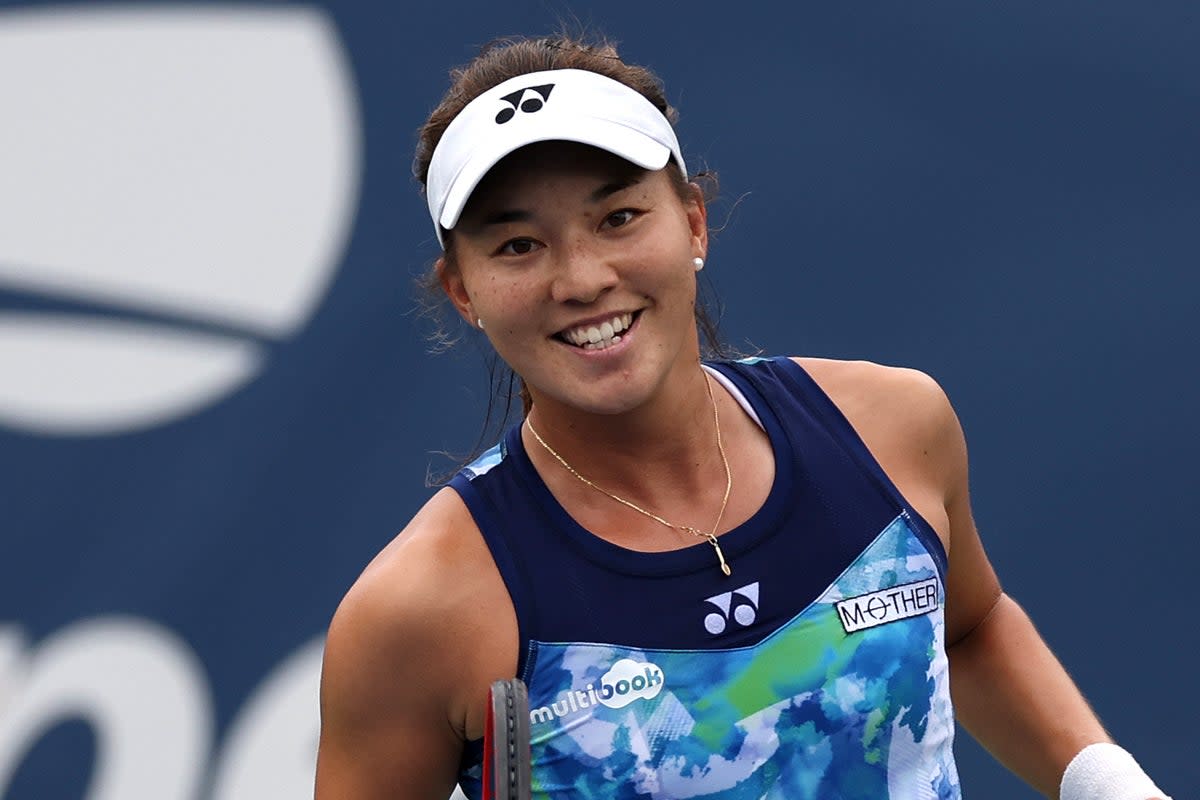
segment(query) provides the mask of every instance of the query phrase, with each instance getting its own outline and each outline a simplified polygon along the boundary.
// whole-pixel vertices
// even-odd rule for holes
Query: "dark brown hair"
[[[413,166],[414,176],[425,186],[434,150],[450,123],[471,101],[493,87],[522,74],[559,69],[579,69],[595,72],[627,85],[644,96],[674,125],[679,115],[668,102],[660,79],[649,69],[622,61],[613,42],[563,34],[542,38],[509,37],[490,41],[470,63],[450,70],[451,87],[420,130]],[[472,455],[460,460],[466,463],[506,427],[514,397],[521,397],[523,415],[528,413],[532,402],[521,381],[491,352],[487,357],[492,390],[482,432]],[[442,317],[446,302],[435,268],[420,279],[425,314],[437,326],[431,337],[436,351],[453,345],[459,337],[449,332]],[[704,357],[726,358],[732,355],[722,344],[718,332],[719,313],[710,313],[711,286],[701,279],[696,302],[696,318]],[[715,174],[706,171],[687,179],[676,169],[668,169],[677,193],[685,203],[695,200],[692,182],[700,185],[705,201],[715,198],[717,183]],[[453,269],[453,232],[442,229],[446,266]]]

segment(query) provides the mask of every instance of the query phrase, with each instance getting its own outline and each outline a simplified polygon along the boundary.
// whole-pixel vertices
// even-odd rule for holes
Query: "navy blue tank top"
[[[767,433],[775,456],[775,481],[764,504],[750,519],[719,537],[733,574],[725,577],[708,542],[669,552],[635,552],[607,542],[578,525],[552,496],[525,453],[519,427],[451,480],[483,535],[514,604],[521,639],[517,674],[529,685],[535,798],[958,798],[960,790],[952,754],[953,722],[944,642],[945,554],[939,538],[902,497],[838,409],[795,361],[757,358],[705,365]],[[460,783],[470,797],[479,797],[480,745],[472,741],[464,752]]]

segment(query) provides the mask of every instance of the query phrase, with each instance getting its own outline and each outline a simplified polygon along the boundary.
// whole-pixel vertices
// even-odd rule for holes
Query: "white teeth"
[[[580,327],[567,330],[562,333],[562,338],[574,345],[588,349],[603,349],[621,341],[620,333],[628,329],[632,323],[633,314],[622,314],[597,326]]]

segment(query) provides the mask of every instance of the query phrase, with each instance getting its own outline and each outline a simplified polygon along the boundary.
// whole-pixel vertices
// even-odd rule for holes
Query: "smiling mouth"
[[[601,350],[613,346],[621,341],[623,333],[629,329],[640,312],[618,314],[598,325],[586,325],[567,329],[556,334],[556,338],[568,344],[587,350]]]

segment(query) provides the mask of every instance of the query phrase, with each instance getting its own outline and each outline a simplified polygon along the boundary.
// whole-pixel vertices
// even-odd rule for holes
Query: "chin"
[[[602,416],[613,416],[622,414],[638,408],[641,404],[637,398],[632,397],[624,391],[617,396],[607,396],[583,395],[579,393],[564,392],[549,395],[556,403],[578,412]]]
[[[527,384],[531,386],[536,397],[542,397],[564,409],[589,414],[612,416],[634,411],[651,402],[663,388],[673,372],[674,359],[663,358],[663,352],[645,348],[640,351],[640,358],[628,352],[615,363],[584,365],[552,358],[545,359],[526,375]]]
[[[534,390],[536,395],[551,403],[576,412],[606,416],[618,415],[635,410],[648,401],[652,393],[637,376],[623,375],[612,375],[608,379],[597,381],[580,380],[567,383],[561,380],[562,376],[547,376],[547,380]]]

